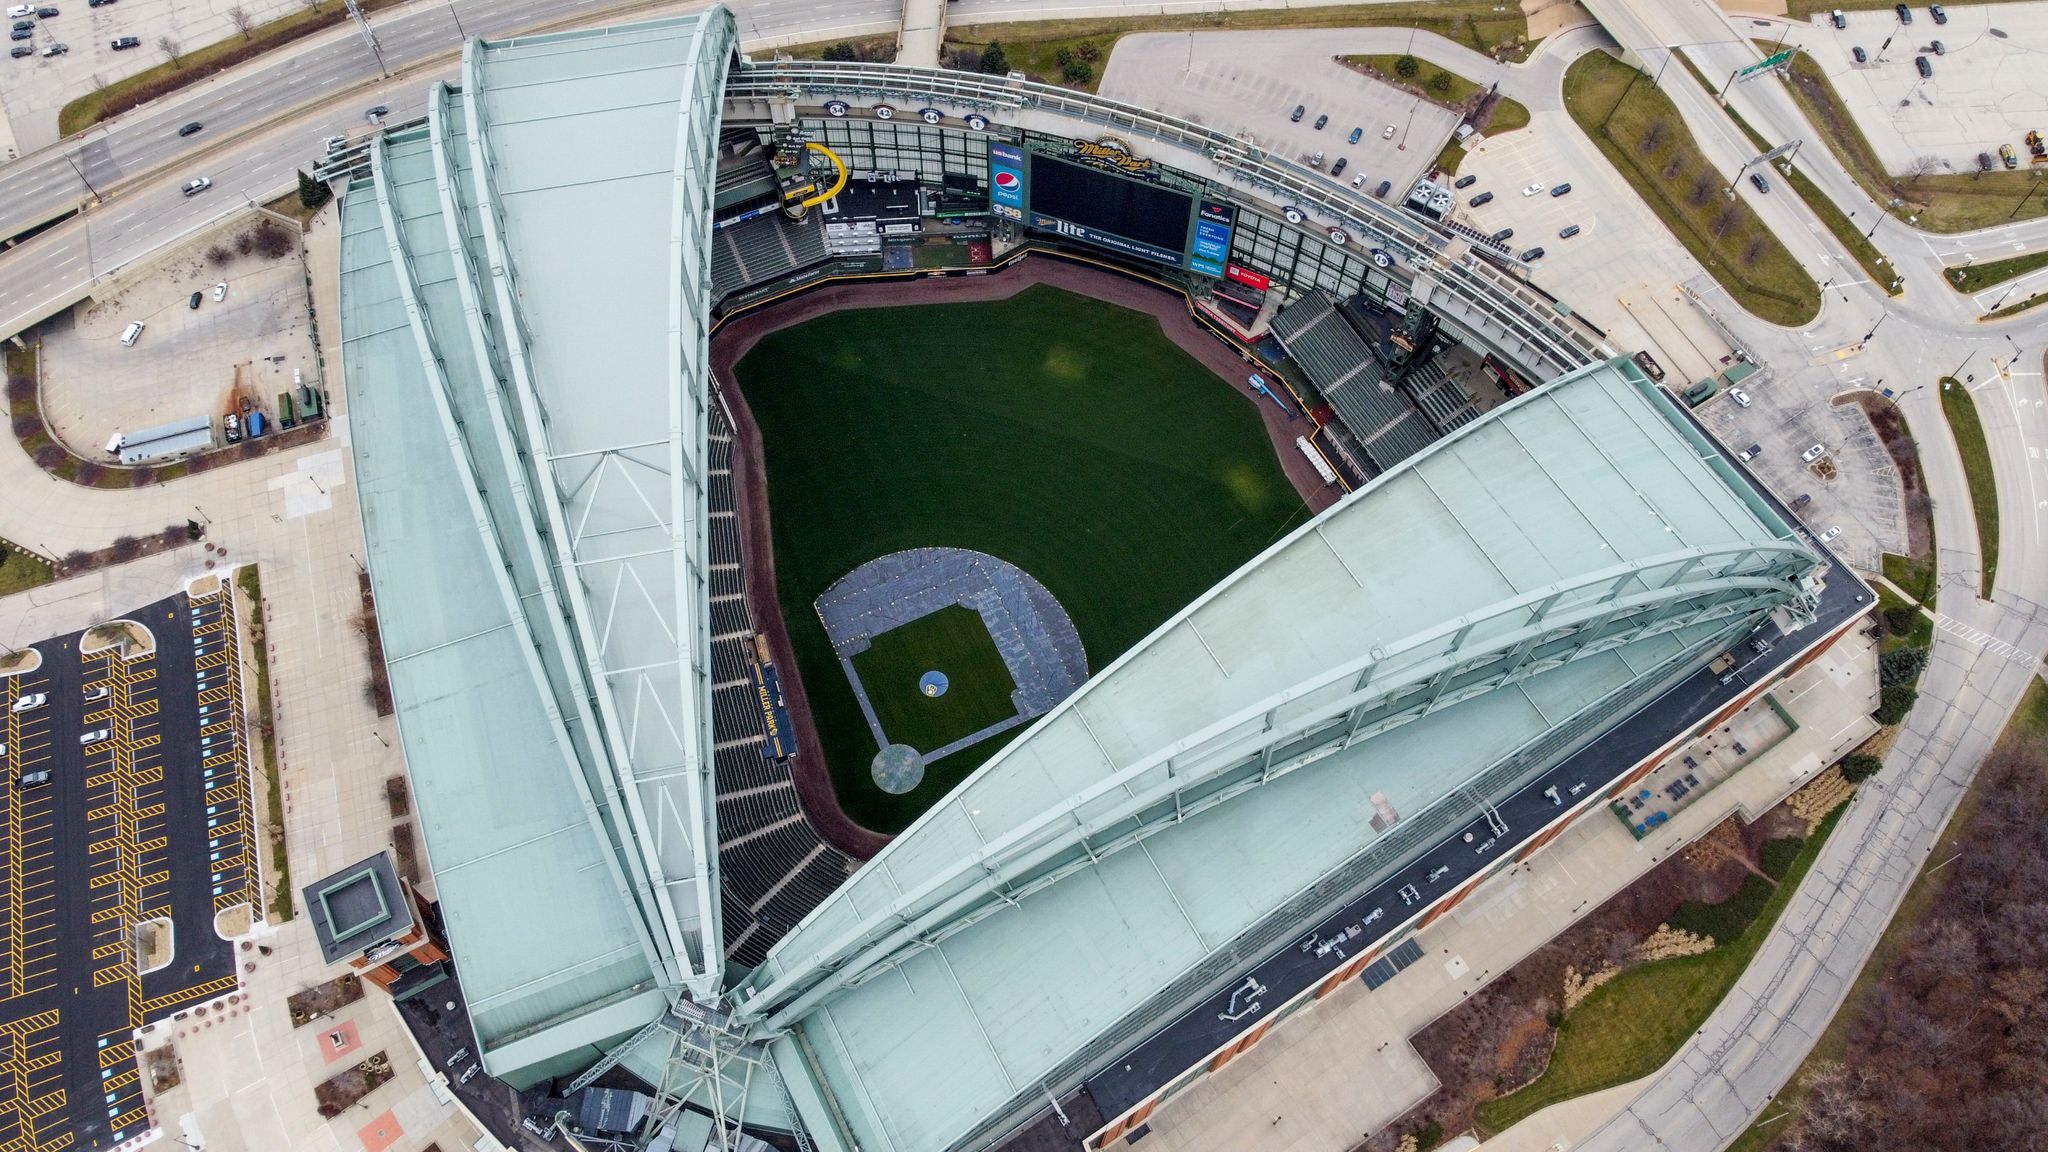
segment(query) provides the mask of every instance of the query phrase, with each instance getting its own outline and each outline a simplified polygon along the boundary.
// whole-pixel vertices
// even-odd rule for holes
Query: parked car
[[[1521,261],[1528,263],[1537,261],[1542,259],[1545,254],[1544,248],[1540,246],[1525,250],[1520,256]]]
[[[69,50],[68,45],[63,43],[53,43],[48,45],[42,50],[41,55],[47,58],[66,54]]]
[[[111,41],[110,46],[115,51],[132,49],[141,47],[141,41],[139,37],[131,36],[122,36]],[[112,0],[105,0],[106,3]]]
[[[1632,358],[1636,363],[1652,381],[1661,382],[1665,377],[1664,371],[1659,363],[1645,350],[1634,353]]]
[[[33,5],[22,4],[9,7],[6,15],[11,19],[32,16],[35,10]]]
[[[88,687],[83,694],[84,701],[88,703],[106,700],[110,694],[110,690],[105,684]]]
[[[1895,12],[1901,25],[1910,25],[1913,19],[1910,7],[1906,4],[1900,3],[1895,5]]]
[[[1749,178],[1754,187],[1761,193],[1768,193],[1770,190],[1770,185],[1766,178],[1760,173],[1751,173]]]
[[[117,0],[88,0],[88,6],[93,8],[113,4]]]
[[[224,301],[228,291],[228,284],[225,280],[217,283],[213,289],[213,298],[215,302],[219,302]]]
[[[1392,139],[1396,131],[1396,126],[1392,124],[1387,124],[1384,128],[1382,134],[1382,139]]]
[[[43,6],[36,9],[36,17],[44,19],[58,17],[61,13],[59,8],[52,6]]]
[[[210,178],[202,176],[189,181],[183,185],[181,190],[183,194],[188,197],[195,195],[211,187]]]
[[[1329,118],[1327,114],[1323,114],[1318,116],[1313,126],[1315,130],[1321,130],[1327,125]]]
[[[1298,104],[1291,113],[1290,120],[1294,122],[1299,122],[1305,116],[1305,106]]]
[[[1476,208],[1492,201],[1494,197],[1493,193],[1489,191],[1478,193],[1468,201],[1468,206]]]
[[[1815,443],[1801,454],[1802,463],[1811,464],[1826,453],[1826,447],[1820,443]]]
[[[1382,180],[1374,192],[1375,197],[1384,199],[1387,195],[1391,188],[1391,180]]]
[[[1491,238],[1495,243],[1503,243],[1513,237],[1515,230],[1511,227],[1502,229],[1493,234]]]
[[[1570,193],[1572,189],[1572,185],[1567,182],[1553,187],[1550,191],[1551,198],[1556,198]]]
[[[10,55],[15,58],[21,58],[31,56],[35,54],[35,50],[31,45],[25,44],[18,44],[11,48]]]
[[[1839,526],[1831,526],[1819,535],[1819,541],[1824,544],[1831,542],[1841,534],[1842,530]]]
[[[1831,14],[1830,18],[1833,25],[1838,30],[1846,28],[1846,16],[1842,9],[1834,9]]]
[[[1573,224],[1561,229],[1557,236],[1561,239],[1567,239],[1575,236],[1579,234],[1582,228],[1579,225]]]
[[[1932,78],[1932,65],[1925,55],[1915,56],[1916,68],[1920,76],[1924,79]]]
[[[192,121],[185,124],[179,128],[177,135],[181,137],[188,137],[197,133],[203,129],[203,123],[196,121]]]
[[[1539,182],[1528,185],[1522,189],[1522,196],[1529,197],[1538,194],[1546,190],[1546,186]]]
[[[11,40],[18,41],[31,40],[34,34],[32,29],[15,29],[10,34]]]
[[[1729,395],[1739,407],[1746,408],[1750,407],[1752,403],[1751,397],[1743,390],[1739,388],[1730,388]]]
[[[1472,174],[1467,174],[1457,179],[1454,183],[1454,188],[1459,189],[1465,188],[1476,182],[1477,176]]]
[[[1340,176],[1342,172],[1348,163],[1348,158],[1344,157],[1340,157],[1336,161],[1331,170],[1332,177]]]
[[[194,291],[189,298],[188,305],[191,310],[197,310],[201,305],[204,295],[203,291]]]
[[[1946,25],[1948,18],[1943,6],[1939,4],[1932,4],[1929,9],[1930,16],[1937,25]]]
[[[1752,445],[1738,453],[1738,459],[1745,463],[1753,460],[1761,454],[1761,448],[1760,444],[1752,444]]]
[[[18,697],[11,706],[10,711],[16,714],[29,712],[44,706],[47,702],[47,693],[28,693]]]
[[[1937,39],[1930,42],[1929,46],[1934,55],[1939,56],[1945,55],[1945,47],[1942,41]]]
[[[1811,502],[1811,498],[1810,494],[1802,493],[1795,498],[1791,503],[1791,507],[1795,510],[1802,508]]]
[[[89,746],[107,740],[110,735],[110,730],[106,728],[99,728],[86,731],[80,734],[79,742],[80,746]]]
[[[21,19],[13,22],[12,27],[13,31],[32,31],[36,25],[32,19]]]
[[[1852,48],[1852,57],[1855,63],[1862,64],[1867,63],[1868,58],[1865,49],[1860,46],[1856,46]]]
[[[1363,130],[1361,125],[1352,129],[1347,138],[1347,142],[1354,145],[1358,143],[1362,137]]]
[[[380,104],[369,109],[366,113],[366,120],[373,124],[379,122],[382,117],[388,114],[389,110],[387,106]]]
[[[1361,173],[1355,177],[1351,183],[1351,187],[1355,189],[1361,189],[1367,178],[1367,174]]]
[[[1313,167],[1320,169],[1324,162],[1327,154],[1322,150],[1317,150],[1312,156],[1309,163]]]

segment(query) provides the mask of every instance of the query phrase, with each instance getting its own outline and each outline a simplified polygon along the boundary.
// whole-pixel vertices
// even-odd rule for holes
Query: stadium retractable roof
[[[697,17],[467,46],[460,88],[436,88],[426,128],[379,138],[370,183],[344,199],[343,323],[362,508],[404,745],[479,1044],[490,1071],[517,1083],[590,1061],[596,1049],[656,1018],[679,993],[716,997],[723,979],[711,795],[705,472],[710,209],[724,74],[733,61],[737,34],[730,11],[716,7]]]
[[[970,776],[780,942],[740,995],[766,1035],[795,1028],[779,1057],[812,1078],[834,1103],[811,1118],[871,1152],[930,1152],[987,1136],[993,1120],[1071,1082],[1078,1069],[1268,943],[1255,937],[1427,845],[1414,839],[1472,812],[1633,713],[1655,691],[1776,609],[1805,610],[1818,560],[1781,518],[1625,359],[1596,365],[1510,404],[1405,462],[1240,570],[1107,669]]]

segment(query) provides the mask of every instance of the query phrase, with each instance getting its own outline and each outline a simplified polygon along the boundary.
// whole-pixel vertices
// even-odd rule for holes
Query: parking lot
[[[0,785],[0,1149],[107,1148],[138,1135],[147,1125],[134,1055],[134,1029],[235,989],[233,946],[215,930],[222,911],[239,927],[257,890],[231,592],[217,588],[198,599],[172,595],[105,626],[36,643],[42,663],[31,671],[0,679],[6,770]]]
[[[2048,2],[1947,6],[1948,24],[1935,25],[1923,3],[1912,6],[1913,24],[1901,28],[1891,8],[1845,12],[1847,27],[1837,31],[1823,14],[1815,15],[1813,26],[1795,25],[1788,39],[1806,49],[1837,89],[1888,170],[1906,173],[1924,156],[1939,162],[1934,171],[1974,171],[1978,152],[1996,152],[2000,144],[2011,143],[2026,166],[2025,133],[2032,128],[2048,132],[2048,88],[2038,82],[2041,46],[2048,41]],[[1927,55],[1933,75],[1923,80],[1913,58]],[[1853,60],[1853,48],[1863,47],[1869,62],[1859,65]],[[1946,52],[1935,56],[1927,49],[1938,38]]]
[[[199,415],[211,416],[219,443],[221,417],[243,394],[274,416],[277,394],[291,387],[295,368],[309,385],[319,386],[308,311],[305,271],[295,240],[288,255],[240,254],[238,238],[252,230],[254,215],[245,213],[124,278],[112,292],[76,308],[42,329],[42,401],[45,415],[57,435],[84,458],[111,461],[104,448],[111,436]],[[120,343],[125,327],[134,320],[146,325],[133,347]],[[218,246],[232,256],[225,265],[215,264],[208,253]],[[202,297],[197,310],[188,306],[195,291]],[[214,299],[221,283],[227,284],[223,299]]]
[[[1363,175],[1363,191],[1370,192],[1384,179],[1392,184],[1386,201],[1396,204],[1431,163],[1460,120],[1457,113],[1371,79],[1333,61],[1326,46],[1311,39],[1267,33],[1209,32],[1194,36],[1169,33],[1127,35],[1117,42],[1100,87],[1102,95],[1183,116],[1216,130],[1244,135],[1271,152],[1305,162],[1322,150],[1326,172],[1341,158],[1348,161],[1338,180],[1348,186]],[[1297,104],[1305,110],[1300,122],[1289,119]],[[1361,130],[1358,144],[1346,142],[1353,128]],[[1319,131],[1314,124],[1325,115],[1329,122]]]
[[[32,46],[37,55],[0,59],[0,98],[14,142],[7,158],[56,142],[59,110],[69,101],[105,85],[167,62],[157,43],[160,37],[171,36],[185,52],[239,36],[232,13],[238,7],[257,25],[304,8],[297,0],[120,0],[91,8],[85,0],[43,0],[43,6],[57,7],[59,16],[35,19],[32,38],[12,43]],[[139,37],[143,46],[115,52],[110,43],[121,35]],[[51,44],[65,44],[67,52],[48,58],[40,53]]]

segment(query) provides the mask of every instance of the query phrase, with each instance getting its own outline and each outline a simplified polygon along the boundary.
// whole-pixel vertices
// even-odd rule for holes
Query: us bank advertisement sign
[[[1019,145],[993,140],[990,145],[991,193],[991,209],[997,216],[1021,222],[1024,217],[1024,158]]]

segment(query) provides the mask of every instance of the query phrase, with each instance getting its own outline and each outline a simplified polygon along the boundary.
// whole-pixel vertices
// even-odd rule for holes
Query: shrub
[[[1002,75],[1010,71],[1010,64],[1005,50],[999,41],[992,41],[982,52],[979,61],[979,71],[986,74]]]
[[[1398,57],[1394,64],[1394,70],[1397,75],[1403,78],[1411,78],[1419,73],[1419,61],[1411,55],[1404,54]]]
[[[1896,649],[1880,656],[1880,684],[1886,686],[1916,681],[1927,662],[1929,652],[1927,648],[1917,646]]]
[[[1087,41],[1077,46],[1075,53],[1078,58],[1091,64],[1099,61],[1102,53],[1100,45],[1092,41]]]
[[[6,382],[6,397],[10,404],[27,402],[35,397],[36,383],[32,377],[24,376],[10,376]]]
[[[235,249],[238,254],[247,256],[255,249],[255,240],[250,232],[245,231],[238,234],[235,238]]]
[[[1919,616],[1917,608],[1909,604],[1896,604],[1886,608],[1883,613],[1883,619],[1887,632],[1894,635],[1905,635],[1911,632]]]
[[[856,51],[850,42],[842,41],[827,46],[820,55],[823,60],[833,62],[851,62],[856,60]]]
[[[32,459],[38,467],[46,471],[54,470],[69,457],[67,452],[59,445],[52,443],[44,443],[33,450]]]
[[[1917,698],[1917,687],[1909,683],[1886,685],[1881,692],[1880,703],[1873,717],[1880,723],[1887,725],[1900,723],[1911,710]]]
[[[1094,77],[1094,70],[1092,66],[1084,61],[1076,59],[1069,62],[1063,66],[1062,73],[1065,80],[1076,85],[1089,83]]]
[[[1071,49],[1063,46],[1055,51],[1054,58],[1055,63],[1064,70],[1077,60]]]
[[[1710,936],[1719,944],[1726,944],[1736,939],[1760,913],[1772,894],[1773,886],[1762,878],[1750,874],[1736,894],[1716,905],[1689,901],[1682,904],[1669,920],[1670,926],[1701,936]]]
[[[332,190],[329,185],[314,178],[303,170],[297,172],[299,200],[302,206],[308,209],[318,209],[332,199]]]
[[[153,467],[144,465],[132,468],[127,470],[126,475],[128,486],[132,488],[140,488],[149,486],[157,481],[158,477],[157,470]]]
[[[209,264],[215,267],[223,267],[232,261],[234,254],[224,245],[216,243],[207,249],[206,258]]]
[[[60,567],[70,573],[75,573],[84,569],[93,559],[92,554],[84,550],[73,550],[65,555],[60,562]]]
[[[274,220],[266,219],[255,230],[253,241],[258,253],[268,259],[278,259],[290,253],[296,247],[293,235]]]
[[[96,462],[90,461],[82,461],[78,466],[74,478],[78,483],[88,486],[98,486],[107,473],[106,467]]]
[[[114,560],[123,562],[135,559],[142,554],[143,540],[130,535],[122,535],[115,540],[108,550]]]
[[[44,426],[40,417],[33,415],[26,415],[15,418],[11,423],[13,435],[17,440],[25,441],[44,432]]]
[[[1452,85],[1451,77],[1447,73],[1439,72],[1431,77],[1426,86],[1431,91],[1440,95],[1449,91]]]
[[[1763,870],[1774,879],[1782,880],[1789,871],[1805,843],[1805,837],[1792,836],[1771,839],[1762,845],[1759,852],[1760,863]]]
[[[1845,757],[1840,763],[1844,778],[1851,783],[1860,783],[1874,776],[1883,766],[1882,760],[1875,756],[1856,754]]]
[[[1443,1142],[1443,1129],[1440,1121],[1432,1120],[1415,1133],[1416,1146],[1419,1152],[1427,1152]]]

